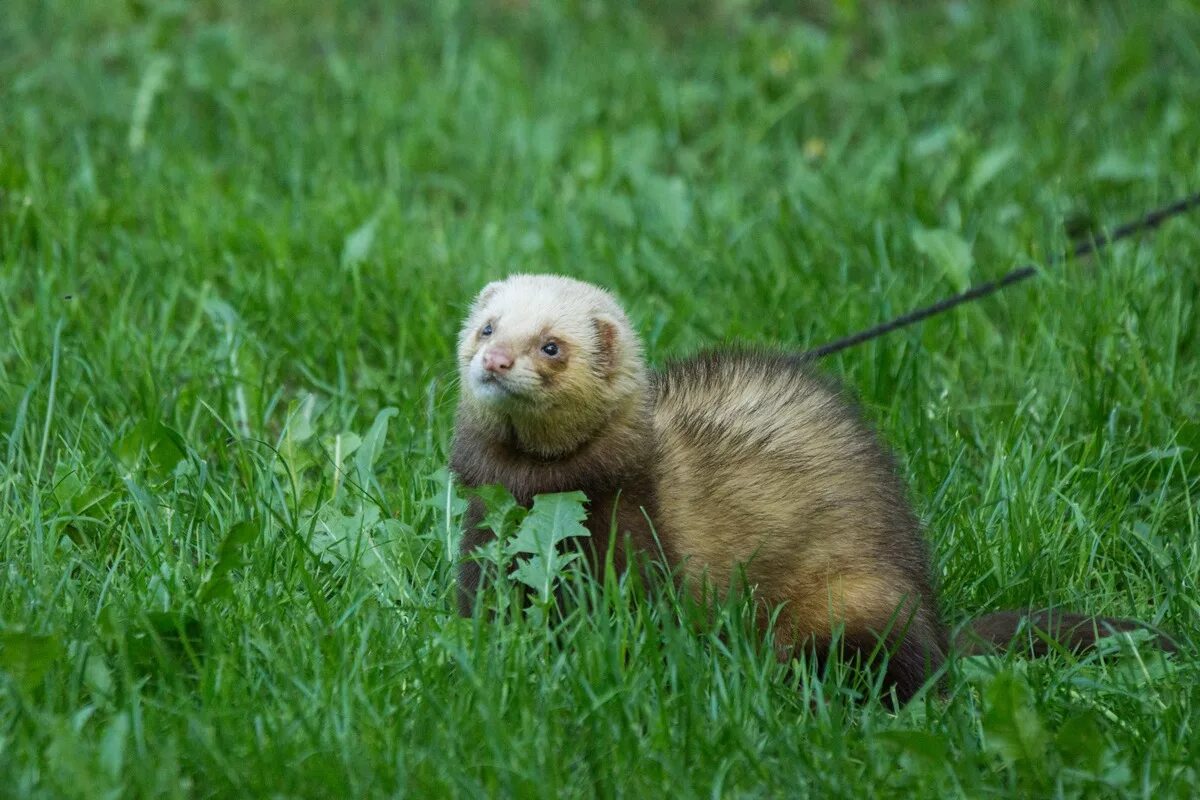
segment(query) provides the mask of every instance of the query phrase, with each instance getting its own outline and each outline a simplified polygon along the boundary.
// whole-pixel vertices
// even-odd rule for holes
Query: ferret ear
[[[467,321],[474,320],[476,314],[483,310],[500,289],[500,284],[503,281],[492,281],[479,291],[474,300],[470,301],[470,308],[467,309]]]
[[[606,378],[612,377],[619,363],[620,353],[619,329],[616,321],[609,317],[603,316],[597,316],[592,319],[596,334],[596,355],[595,362],[597,370]]]
[[[472,309],[475,310],[481,308],[499,291],[502,281],[493,281],[484,286],[472,303]]]

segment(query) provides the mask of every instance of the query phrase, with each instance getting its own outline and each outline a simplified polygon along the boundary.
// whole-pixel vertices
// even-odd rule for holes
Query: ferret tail
[[[1090,615],[1050,609],[1037,611],[1001,611],[984,615],[962,626],[954,637],[955,649],[959,655],[992,654],[1011,650],[1027,657],[1041,657],[1058,650],[1064,650],[1078,654],[1092,649],[1101,638],[1117,634],[1144,630],[1150,632],[1154,641],[1161,650],[1170,653],[1178,651],[1174,640],[1145,623],[1134,620]]]

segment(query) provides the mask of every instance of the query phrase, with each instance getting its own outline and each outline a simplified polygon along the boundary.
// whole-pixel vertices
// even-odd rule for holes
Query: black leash
[[[984,297],[1037,274],[1038,268],[1033,265],[1025,265],[1014,269],[999,279],[978,284],[962,292],[884,323],[809,350],[801,355],[806,359],[817,359],[857,345],[949,310],[959,305]],[[1143,231],[1152,230],[1168,219],[1200,206],[1200,192],[1152,211],[1141,218],[1118,226],[1111,233],[1094,235],[1076,245],[1069,253],[1069,257],[1080,258],[1102,249],[1113,243]],[[1054,264],[1062,263],[1063,257],[1050,262]]]

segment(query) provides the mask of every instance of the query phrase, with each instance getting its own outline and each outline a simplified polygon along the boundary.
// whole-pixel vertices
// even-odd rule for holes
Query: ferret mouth
[[[499,376],[493,373],[485,373],[477,379],[477,383],[481,385],[488,386],[507,393],[509,389],[503,379]]]
[[[475,376],[472,382],[475,394],[482,399],[491,402],[498,402],[522,399],[522,395],[504,378],[493,373],[485,373]]]

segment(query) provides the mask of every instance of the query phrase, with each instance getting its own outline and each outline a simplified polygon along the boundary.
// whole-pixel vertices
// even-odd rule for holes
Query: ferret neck
[[[651,465],[655,451],[649,398],[640,393],[620,405],[603,423],[587,431],[576,425],[577,436],[538,441],[538,447],[530,447],[521,441],[521,436],[536,436],[539,432],[526,428],[519,430],[507,416],[480,414],[480,409],[469,404],[461,406],[451,466],[466,486],[478,486],[497,483],[505,485],[520,502],[526,503],[541,493],[580,490],[591,494],[619,488],[632,480],[641,480]]]
[[[578,409],[544,410],[527,415],[498,413],[472,404],[463,405],[459,413],[459,428],[474,432],[459,440],[474,439],[497,457],[502,457],[510,463],[519,462],[567,468],[567,465],[599,459],[606,464],[606,473],[621,470],[627,460],[634,463],[644,461],[651,446],[651,418],[647,395],[637,392],[606,408],[607,413],[585,414]]]
[[[623,453],[638,449],[638,445],[649,440],[644,434],[648,426],[648,417],[642,397],[630,397],[617,408],[593,421],[582,419],[576,414],[545,412],[528,416],[514,415],[507,419],[508,446],[521,455],[536,461],[551,462],[570,459],[588,450],[616,448]]]

